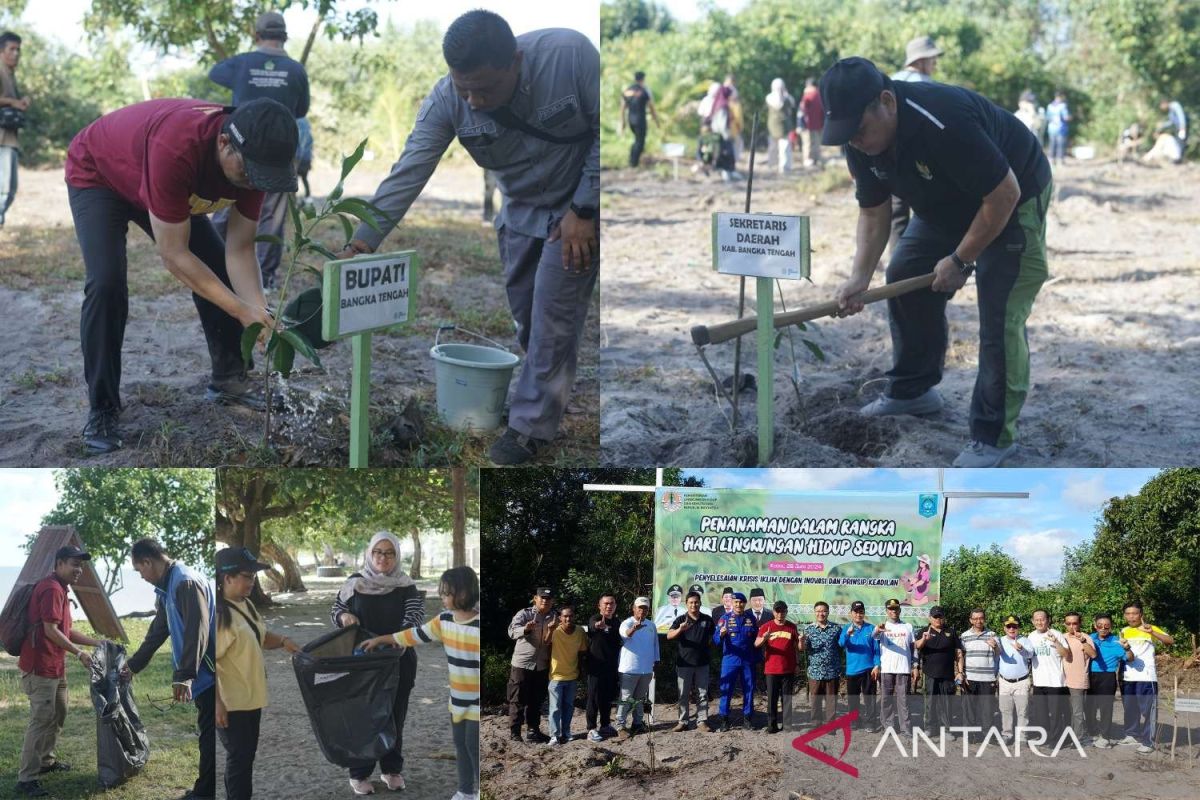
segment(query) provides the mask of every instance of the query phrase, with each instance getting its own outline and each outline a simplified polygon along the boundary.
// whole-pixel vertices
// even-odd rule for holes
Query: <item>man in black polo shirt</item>
[[[916,634],[914,646],[917,650],[924,676],[925,694],[925,730],[933,736],[938,735],[939,729],[953,725],[949,698],[955,694],[955,666],[959,642],[958,633],[952,628],[945,625],[943,608],[934,605],[929,611],[930,625]],[[958,737],[951,733],[952,740]]]
[[[634,76],[634,82],[622,92],[622,118],[619,125],[619,131],[627,122],[634,136],[634,142],[630,149],[629,166],[638,167],[644,149],[647,130],[647,111],[653,116],[656,126],[661,126],[650,91],[645,84],[645,72],[637,71]]]
[[[682,614],[675,619],[666,635],[668,640],[675,640],[678,645],[676,666],[679,697],[678,703],[679,719],[672,732],[683,732],[689,727],[690,711],[690,697],[693,689],[698,692],[696,717],[692,722],[695,726],[708,725],[708,691],[711,644],[714,630],[712,618],[701,611],[701,594],[693,588],[686,596],[687,614]]]
[[[975,271],[980,319],[978,369],[970,410],[970,442],[954,461],[956,467],[996,466],[1015,449],[1015,423],[1031,382],[1025,324],[1037,293],[1046,278],[1045,217],[1052,190],[1050,167],[1035,137],[1010,113],[970,90],[939,83],[894,83],[865,58],[839,60],[821,79],[820,88],[826,115],[822,143],[843,146],[860,208],[852,275],[836,292],[843,316],[863,310],[861,299],[888,241],[892,194],[909,202],[915,216],[891,256],[886,275],[889,283],[933,271],[933,286],[888,301],[894,360],[885,394],[862,410],[867,415],[924,414],[940,411],[944,401],[934,387],[941,381],[949,332],[944,306]]]
[[[232,102],[235,107],[260,97],[267,97],[281,103],[298,119],[306,116],[310,103],[310,88],[305,66],[287,56],[284,45],[288,37],[284,18],[279,12],[270,11],[260,15],[256,22],[254,37],[256,49],[221,61],[210,70],[209,77],[213,82],[232,90]],[[258,235],[283,236],[287,209],[287,193],[266,193],[258,227]],[[265,288],[274,286],[282,255],[282,245],[258,241],[255,245]],[[213,219],[223,236],[227,213],[219,212]]]
[[[602,742],[605,735],[615,735],[616,731],[611,726],[611,713],[613,701],[617,697],[618,665],[622,642],[619,632],[620,620],[616,618],[616,597],[611,594],[604,594],[598,599],[598,614],[593,614],[588,623],[589,655],[586,660],[587,682],[586,720],[589,741]]]

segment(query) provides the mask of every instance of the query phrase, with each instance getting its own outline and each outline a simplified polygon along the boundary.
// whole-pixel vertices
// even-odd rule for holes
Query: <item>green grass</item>
[[[193,703],[172,705],[170,679],[172,674],[170,650],[167,642],[158,652],[145,670],[133,679],[134,698],[150,739],[151,753],[146,769],[123,785],[107,792],[98,788],[96,758],[96,717],[91,703],[88,679],[78,659],[67,656],[67,678],[69,690],[68,713],[56,752],[73,770],[42,777],[42,785],[56,798],[84,798],[103,797],[107,800],[168,800],[186,793],[196,778],[198,762],[198,742],[195,731],[196,715]],[[17,660],[4,654],[0,656],[0,797],[14,797],[20,753],[29,714],[28,700],[21,688]],[[148,627],[148,621],[127,619],[122,621],[130,640],[127,648],[131,653],[140,644]],[[78,623],[76,629],[89,635],[94,633],[86,623]],[[156,709],[149,699],[154,699],[163,710]]]

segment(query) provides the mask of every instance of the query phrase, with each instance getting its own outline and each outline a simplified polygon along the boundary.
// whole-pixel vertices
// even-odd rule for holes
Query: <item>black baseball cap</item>
[[[66,560],[72,558],[78,558],[85,561],[91,559],[90,553],[72,545],[68,545],[59,548],[56,552],[55,561]]]
[[[933,606],[929,611],[928,615],[932,618],[937,618],[944,617],[944,609],[940,606]]]
[[[825,117],[821,141],[826,146],[843,146],[854,137],[861,123],[863,112],[888,84],[888,79],[871,61],[860,57],[851,57],[839,61],[822,75],[819,86]]]
[[[224,124],[223,131],[227,133],[234,148],[243,156],[247,176],[254,189],[266,192],[295,192],[297,188],[295,157],[298,144],[298,131],[293,113],[280,103],[269,98],[257,98],[234,108]]]
[[[259,34],[265,38],[286,40],[287,36],[286,22],[282,14],[274,11],[269,11],[260,15],[256,21],[255,28],[255,32]]]
[[[865,612],[865,604],[861,601],[853,601],[849,609],[853,612]]]
[[[535,596],[540,598],[551,599],[554,597],[554,593],[550,588],[546,587],[538,587],[535,592]]]
[[[269,569],[268,565],[257,560],[253,553],[247,548],[228,547],[217,552],[216,556],[217,572],[222,575],[243,572],[255,572]]]

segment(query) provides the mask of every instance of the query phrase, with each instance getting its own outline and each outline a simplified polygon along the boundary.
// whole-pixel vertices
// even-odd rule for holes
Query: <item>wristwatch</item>
[[[963,277],[969,277],[974,271],[976,267],[976,262],[967,262],[963,261],[956,252],[952,252],[950,256],[957,266]]]
[[[595,218],[597,209],[595,207],[587,206],[578,206],[574,203],[570,203],[570,210],[575,213],[576,216],[584,220],[590,220]]]

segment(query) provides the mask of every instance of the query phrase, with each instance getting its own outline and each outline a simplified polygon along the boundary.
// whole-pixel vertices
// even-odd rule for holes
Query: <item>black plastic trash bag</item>
[[[324,756],[329,762],[342,767],[351,766],[352,762],[375,761],[392,749],[397,741],[397,727],[393,711],[400,678],[399,660],[403,655],[403,649],[382,649],[369,653],[355,652],[361,642],[375,635],[355,625],[331,632],[304,646],[302,652],[293,655],[293,665],[314,733]]]
[[[120,680],[119,674],[126,665],[125,646],[106,640],[102,646],[95,649],[92,658],[91,683],[91,698],[97,714],[97,751],[98,779],[101,786],[107,789],[118,785],[139,772],[147,763],[150,749],[148,736],[138,714],[130,684]]]

